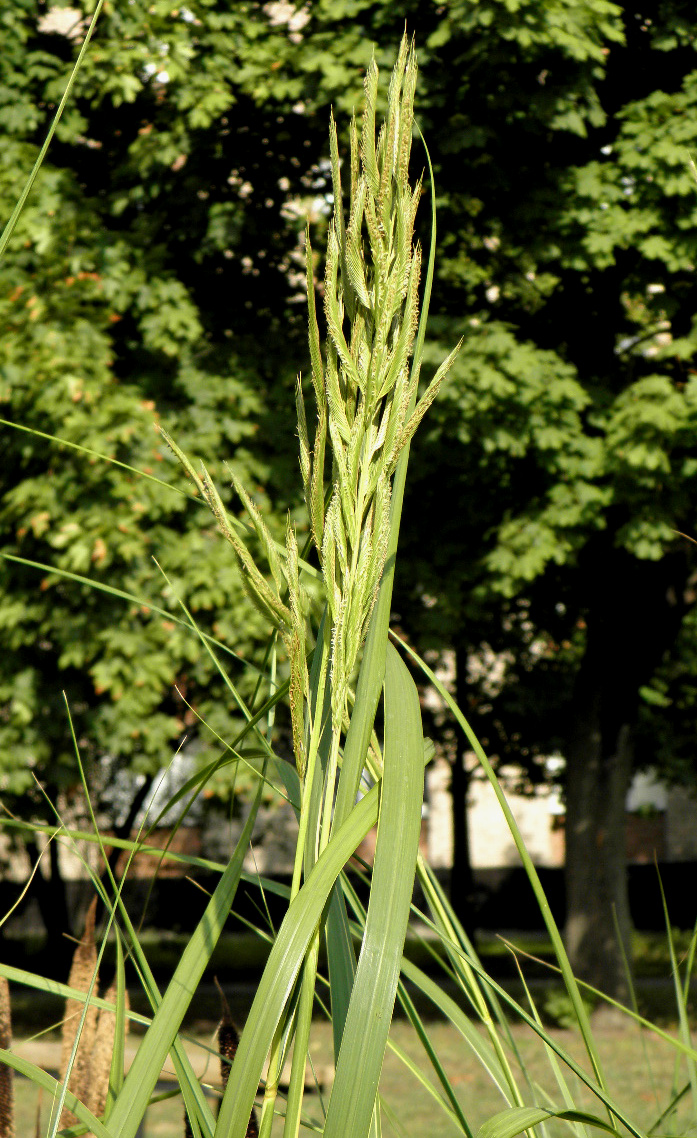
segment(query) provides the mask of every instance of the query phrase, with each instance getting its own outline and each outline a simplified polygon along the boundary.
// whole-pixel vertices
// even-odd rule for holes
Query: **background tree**
[[[345,6],[313,3],[294,67],[301,72],[310,51],[319,98],[332,52],[347,93],[367,42],[390,43],[405,17],[419,44],[422,75],[418,113],[436,163],[440,232],[434,358],[457,333],[467,336],[456,372],[417,450],[409,503],[415,516],[432,518],[438,542],[408,546],[402,560],[400,611],[418,642],[429,627],[437,645],[454,647],[462,665],[484,645],[508,653],[509,667],[486,729],[493,750],[522,759],[558,746],[566,759],[568,938],[580,974],[617,994],[623,990],[622,964],[614,940],[612,906],[626,941],[629,923],[624,866],[624,807],[639,709],[692,607],[692,548],[677,531],[694,532],[695,383],[690,364],[695,348],[695,189],[688,167],[688,148],[695,142],[695,42],[691,12],[685,3],[639,4],[631,9],[599,0],[582,3],[454,0],[439,6],[368,4]]]
[[[693,33],[679,4],[638,11],[595,5],[577,7],[576,37],[560,33],[558,5],[537,5],[503,17],[507,5],[457,6],[482,22],[475,39],[454,29],[442,48],[443,106],[457,107],[458,122],[434,120],[430,138],[437,156],[451,149],[436,175],[446,203],[442,309],[445,327],[459,320],[455,308],[467,296],[473,307],[465,349],[422,458],[422,487],[412,485],[412,508],[436,518],[444,481],[462,504],[461,514],[439,541],[432,566],[422,562],[414,581],[437,601],[427,620],[439,621],[464,658],[482,641],[511,657],[505,681],[488,717],[490,744],[500,752],[522,758],[558,746],[566,759],[568,940],[579,974],[611,991],[622,992],[622,965],[614,944],[612,906],[627,939],[629,919],[624,868],[624,805],[641,696],[669,652],[691,604],[692,550],[677,531],[694,532],[694,314],[695,198],[685,151],[695,134]],[[501,87],[495,118],[489,73]]]
[[[51,800],[66,802],[79,780],[63,698],[64,691],[96,792],[106,756],[112,767],[151,777],[186,737],[212,742],[177,692],[222,736],[232,736],[236,713],[197,637],[147,603],[181,617],[178,599],[185,601],[202,628],[244,657],[257,658],[265,636],[206,511],[198,510],[153,426],[163,424],[191,454],[207,457],[226,486],[223,463],[228,460],[270,510],[270,492],[282,525],[297,459],[286,412],[305,338],[297,303],[299,199],[312,193],[312,159],[305,157],[312,123],[257,89],[258,73],[273,75],[274,44],[287,48],[286,29],[276,30],[261,11],[212,13],[205,3],[176,16],[163,5],[129,5],[125,14],[106,7],[87,66],[1,269],[4,337],[0,349],[0,416],[143,469],[150,480],[46,439],[3,427],[0,488],[3,552],[108,584],[144,600],[143,607],[9,559],[0,566],[0,758],[6,804],[54,821],[32,778],[37,775]],[[3,5],[3,161],[0,170],[0,203],[7,218],[44,136],[85,28],[79,14],[28,3]],[[70,922],[57,881],[40,895],[49,932],[61,931]],[[224,661],[250,694],[254,680],[229,655]],[[263,45],[259,67],[251,65],[257,40]]]
[[[306,7],[195,2],[182,9],[138,0],[121,11],[107,4],[70,113],[5,272],[12,319],[3,379],[14,406],[36,426],[126,454],[136,464],[156,460],[152,435],[124,427],[156,411],[194,452],[246,462],[283,511],[295,449],[280,416],[304,353],[302,319],[294,300],[299,198],[322,198],[330,191],[323,159],[327,104],[360,105],[361,75],[375,44],[379,63],[390,63],[405,20],[420,49],[419,118],[436,163],[440,255],[430,350],[434,359],[461,333],[467,338],[455,372],[416,450],[408,510],[431,519],[438,538],[427,550],[412,541],[407,511],[398,609],[417,642],[456,649],[460,689],[494,752],[526,759],[558,746],[566,758],[569,940],[579,973],[616,992],[623,986],[608,913],[613,901],[626,936],[628,921],[622,844],[624,801],[640,707],[645,741],[661,721],[654,694],[693,608],[691,546],[675,531],[694,532],[695,191],[686,162],[697,131],[693,14],[685,3],[640,3],[631,9],[601,0],[447,0],[442,4],[319,0]],[[35,575],[12,565],[3,584],[14,650],[32,654],[25,668],[3,658],[7,741],[29,738],[26,761],[49,760],[36,719],[42,675],[74,665],[81,678],[82,731],[104,750],[115,736],[128,762],[177,738],[180,726],[168,703],[172,678],[185,672],[193,693],[210,682],[195,643],[136,613],[154,649],[136,657],[126,632],[98,603],[87,633],[86,600],[57,583],[37,592]],[[223,602],[239,644],[235,585],[225,558],[192,512],[151,484],[114,484],[111,501],[143,503],[102,532],[96,491],[121,475],[77,460],[90,477],[80,497],[66,456],[13,433],[3,509],[9,548],[36,559],[128,577],[128,588],[163,588],[144,555],[154,545],[177,583],[200,564],[199,615]],[[4,200],[12,198],[16,165],[28,168],[75,49],[70,38],[40,32],[38,4],[4,5],[8,65]],[[463,672],[484,646],[506,653],[507,669],[497,698],[480,693]],[[149,693],[147,747],[129,735],[128,701]],[[68,372],[101,395],[94,407],[67,385]],[[159,680],[136,685],[149,657],[162,663]],[[51,328],[64,336],[69,365],[45,338]],[[124,520],[139,536],[131,547],[117,526]],[[21,725],[11,700],[27,690]],[[31,321],[40,303],[53,320]],[[39,357],[46,376],[37,400]]]

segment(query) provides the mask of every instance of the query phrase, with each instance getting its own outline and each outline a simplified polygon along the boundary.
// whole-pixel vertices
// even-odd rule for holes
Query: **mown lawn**
[[[635,1029],[604,1028],[597,1030],[597,1039],[611,1095],[641,1127],[649,1130],[670,1100],[675,1076],[674,1052],[664,1043]],[[387,1053],[380,1089],[387,1107],[384,1117],[384,1134],[452,1138],[460,1132],[392,1051]],[[474,1134],[482,1122],[507,1105],[460,1037],[446,1022],[429,1023],[429,1032]],[[512,1035],[531,1079],[539,1088],[526,1099],[545,1105],[545,1089],[557,1104],[561,1101],[542,1047],[525,1028],[515,1027]],[[182,1104],[175,1098],[150,1107],[143,1132],[144,1138],[183,1138]],[[27,1135],[35,1133],[37,1100],[36,1091],[23,1080],[18,1080],[16,1134]],[[658,1128],[658,1133],[688,1135],[697,1134],[694,1112],[687,1094],[676,1118]],[[408,1025],[398,1021],[393,1025],[392,1038],[425,1072],[428,1064]],[[319,1068],[329,1062],[331,1044],[330,1029],[326,1023],[315,1024],[312,1053]],[[603,1114],[592,1094],[571,1074],[570,1087],[577,1105]],[[576,1039],[569,1031],[555,1030],[552,1037],[588,1068]],[[315,1093],[307,1099],[308,1122],[321,1119],[320,1099]],[[42,1135],[47,1132],[48,1104],[44,1096]],[[684,1063],[679,1070],[678,1086],[688,1083]],[[398,1116],[401,1128],[395,1129],[390,1122],[391,1110]],[[274,1138],[282,1134],[282,1118],[274,1126]],[[551,1133],[562,1131],[559,1125]]]

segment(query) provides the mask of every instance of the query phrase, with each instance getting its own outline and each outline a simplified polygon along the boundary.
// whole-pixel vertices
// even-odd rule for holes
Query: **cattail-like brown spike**
[[[13,1073],[12,1068],[3,1064],[0,1068],[0,1138],[14,1138],[14,1112]],[[7,1050],[11,1049],[12,1039],[10,996],[8,982],[5,977],[0,977],[0,1047]]]
[[[87,1009],[69,1082],[69,1088],[82,1102],[87,1098],[91,1080],[91,1061],[98,1020],[98,1009],[91,1004]],[[84,992],[90,990],[97,965],[97,952],[94,939],[94,930],[97,898],[95,896],[86,915],[84,936],[76,948],[68,980],[69,986]],[[67,999],[62,1031],[61,1070],[61,1080],[65,1079],[82,1015],[83,1004],[80,1000]],[[72,1112],[64,1108],[60,1122],[60,1129],[75,1125],[79,1121]]]
[[[230,1069],[236,1054],[239,1043],[239,1035],[231,1016],[229,1006],[217,979],[214,980],[219,993],[221,1002],[221,1020],[218,1030],[218,1047],[220,1058],[221,1080],[223,1094],[227,1085]],[[255,1111],[253,1107],[246,1132],[246,1138],[258,1138],[258,1126]]]
[[[114,1013],[101,1008],[99,1015],[91,1060],[90,1081],[85,1100],[86,1105],[98,1118],[103,1115],[107,1100],[115,1038],[116,1018]],[[107,991],[104,998],[110,1003],[116,1004],[117,996],[117,989],[115,981]],[[126,1029],[128,1024],[128,1019],[126,1019]]]

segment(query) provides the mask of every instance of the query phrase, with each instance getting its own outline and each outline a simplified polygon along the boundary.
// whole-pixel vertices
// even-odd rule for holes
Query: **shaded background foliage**
[[[459,694],[493,752],[534,766],[534,757],[557,747],[567,758],[570,930],[578,916],[578,957],[590,978],[621,987],[609,945],[596,934],[612,899],[627,920],[619,836],[592,913],[582,865],[595,863],[601,832],[619,833],[632,761],[659,762],[669,775],[692,781],[689,739],[694,732],[693,553],[681,533],[695,533],[697,386],[694,373],[696,199],[687,159],[697,137],[694,13],[686,3],[537,0],[451,0],[442,4],[323,0],[300,7],[195,1],[184,7],[137,1],[121,7],[108,1],[56,142],[1,273],[6,335],[1,349],[0,398],[4,416],[122,459],[182,486],[151,425],[157,418],[187,450],[217,464],[231,459],[278,521],[298,504],[294,432],[288,418],[295,372],[306,367],[299,271],[305,217],[322,227],[329,190],[324,139],[329,103],[343,112],[361,104],[361,75],[373,52],[388,67],[405,22],[416,38],[421,71],[417,111],[434,160],[439,214],[439,256],[427,361],[464,334],[465,348],[414,449],[396,609],[416,644],[456,650]],[[52,786],[70,785],[76,774],[58,693],[65,688],[87,749],[117,756],[135,770],[153,771],[192,725],[171,692],[174,681],[224,735],[233,713],[195,639],[162,618],[7,561],[1,581],[0,740],[8,790],[27,791],[30,765]],[[247,656],[259,651],[263,633],[205,516],[180,495],[27,435],[3,429],[2,516],[5,551],[92,576],[177,608],[150,557],[154,552],[200,622]],[[46,5],[0,3],[4,59],[0,195],[8,214],[65,82],[77,40],[45,30]],[[495,692],[468,667],[483,647],[506,655],[505,677]],[[453,776],[462,804],[467,786],[460,754]],[[466,878],[466,833],[459,830],[455,852]],[[424,517],[435,535],[423,543]]]

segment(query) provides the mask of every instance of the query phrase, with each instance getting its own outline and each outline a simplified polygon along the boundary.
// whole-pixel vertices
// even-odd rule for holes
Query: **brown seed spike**
[[[220,1058],[222,1091],[224,1092],[227,1085],[230,1068],[235,1057],[239,1043],[239,1034],[232,1019],[229,1006],[218,980],[214,976],[214,982],[219,992],[221,1003],[221,1020],[218,1030],[218,1047]],[[246,1131],[246,1138],[258,1138],[258,1126],[255,1111],[253,1107]]]
[[[12,1068],[3,1064],[0,1068],[0,1138],[14,1138],[14,1112],[13,1073]],[[9,1050],[12,1045],[11,1015],[9,986],[6,977],[0,977],[0,1047]]]
[[[94,940],[94,931],[97,900],[95,896],[86,915],[84,938],[77,944],[68,981],[69,986],[86,993],[90,989],[97,964],[97,952]],[[91,1078],[91,1058],[98,1018],[98,1009],[91,1004],[87,1010],[69,1083],[70,1090],[82,1101],[87,1099]],[[62,1034],[61,1065],[61,1081],[65,1078],[82,1015],[83,1001],[67,999]],[[65,1128],[75,1125],[78,1120],[69,1110],[64,1109],[61,1115],[60,1127]]]
[[[112,1012],[102,1009],[99,1014],[91,1059],[90,1080],[85,1101],[90,1110],[99,1118],[103,1115],[107,1099],[115,1039],[116,1017]],[[114,982],[105,994],[105,1000],[115,1004],[117,997],[117,988]]]

